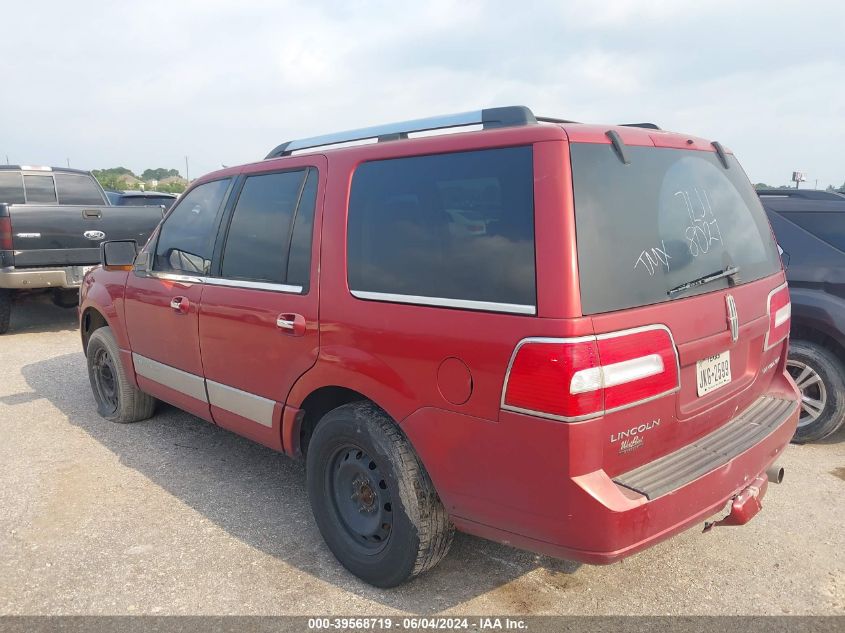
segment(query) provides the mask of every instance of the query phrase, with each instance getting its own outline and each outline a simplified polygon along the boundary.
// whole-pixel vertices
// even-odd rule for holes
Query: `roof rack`
[[[379,142],[407,138],[410,133],[481,124],[486,129],[536,124],[537,120],[531,110],[524,106],[507,106],[413,120],[352,130],[290,141],[280,144],[269,153],[265,159],[288,156],[296,151],[318,147],[375,138]]]
[[[661,130],[659,126],[653,123],[645,122],[641,123],[623,123],[618,125],[628,127],[633,127],[644,128],[648,129]]]

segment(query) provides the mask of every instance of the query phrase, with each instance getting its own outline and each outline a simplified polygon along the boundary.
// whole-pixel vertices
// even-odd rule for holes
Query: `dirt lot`
[[[821,444],[789,448],[783,459],[785,483],[770,487],[763,512],[746,527],[717,529],[705,536],[695,529],[613,566],[593,567],[547,558],[461,535],[440,567],[402,588],[380,591],[357,581],[337,564],[317,533],[305,496],[303,465],[165,405],[151,421],[126,426],[110,424],[96,415],[75,325],[75,313],[32,298],[17,306],[12,329],[0,342],[0,614],[374,614],[443,612],[472,614],[845,614],[845,432]]]

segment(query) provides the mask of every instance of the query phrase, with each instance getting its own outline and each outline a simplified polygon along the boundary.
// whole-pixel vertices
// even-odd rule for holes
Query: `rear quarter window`
[[[755,280],[780,271],[780,261],[767,219],[755,192],[735,158],[728,154],[729,168],[725,169],[714,152],[630,146],[625,149],[631,161],[625,165],[607,144],[572,143],[571,150],[582,310],[586,314],[600,313],[687,297]],[[670,296],[669,290],[690,281],[728,268],[739,267],[738,275],[693,288]]]
[[[533,160],[531,146],[372,161],[359,166],[352,179],[348,219],[348,283],[353,293],[366,298],[532,313],[536,304],[534,242]],[[498,305],[462,305],[454,302],[485,302]]]
[[[22,177],[19,172],[9,171],[0,171],[0,203],[15,204],[21,204],[25,202],[23,183]]]
[[[56,173],[55,177],[59,203],[66,205],[100,205],[104,204],[103,195],[92,177],[81,174],[72,174]]]

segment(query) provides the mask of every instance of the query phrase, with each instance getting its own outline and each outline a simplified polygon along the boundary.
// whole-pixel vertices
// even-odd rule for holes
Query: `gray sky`
[[[191,177],[228,165],[257,160],[283,140],[380,123],[497,105],[524,104],[541,114],[589,122],[654,121],[663,127],[718,140],[735,151],[752,180],[785,185],[794,169],[805,170],[811,187],[845,182],[845,3],[839,1],[775,2],[704,0],[632,0],[548,2],[285,2],[278,0],[148,0],[137,2],[4,2],[0,43],[0,161],[64,165],[90,169],[122,165],[138,171],[148,167],[178,168],[184,175],[184,155],[190,156]]]

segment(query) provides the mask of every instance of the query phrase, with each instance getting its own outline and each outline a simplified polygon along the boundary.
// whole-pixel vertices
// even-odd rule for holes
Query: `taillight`
[[[574,339],[526,339],[518,345],[509,368],[502,400],[502,408],[568,421],[586,419],[672,393],[679,388],[679,375],[676,349],[669,330],[658,325],[612,333]]]
[[[764,345],[764,349],[767,350],[772,348],[787,338],[790,330],[791,320],[791,304],[788,287],[784,284],[771,292],[768,296],[768,310],[769,326]]]
[[[12,234],[11,217],[0,217],[0,250],[13,250],[12,241]]]

